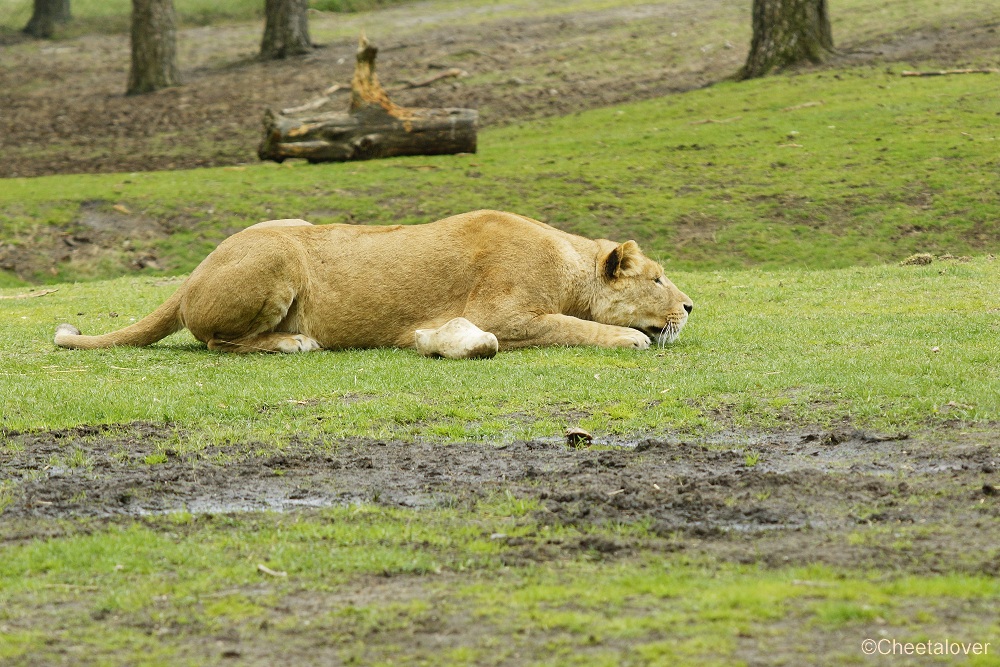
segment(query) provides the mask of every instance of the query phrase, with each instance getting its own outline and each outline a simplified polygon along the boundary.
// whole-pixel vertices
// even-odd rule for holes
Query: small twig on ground
[[[921,77],[932,76],[940,76],[958,74],[967,74],[980,73],[984,74],[995,73],[1000,73],[1000,69],[994,68],[982,68],[980,69],[958,69],[930,71],[905,71],[901,72],[901,76],[908,77],[917,76]]]
[[[283,108],[281,111],[282,114],[291,114],[314,110],[324,105],[330,101],[330,97],[320,97],[303,104],[295,107]]]
[[[821,101],[812,101],[797,105],[786,107],[781,110],[784,111],[789,111],[813,107],[820,106],[825,103]]]
[[[440,80],[448,78],[469,76],[467,72],[458,68],[452,68],[422,80],[411,81],[392,89],[394,91],[410,89],[428,86]]]
[[[205,599],[218,599],[241,594],[245,592],[243,589],[234,588],[210,593],[202,594],[198,597]]]
[[[711,124],[721,124],[733,122],[741,119],[743,116],[738,116],[720,120],[710,118],[691,122],[690,125]]]
[[[391,45],[383,47],[380,49],[383,53],[391,51],[396,50],[404,49],[413,46],[413,44],[405,43],[398,43],[400,44]]]
[[[9,299],[21,299],[39,297],[58,291],[57,287],[52,289],[45,289],[27,293],[23,293],[15,295],[0,295],[0,299],[8,300]]]
[[[447,57],[454,58],[469,55],[480,57],[485,57],[493,60],[498,63],[505,64],[508,62],[507,61],[492,54],[487,52],[480,51],[476,49],[468,49],[447,54]],[[515,52],[518,52],[515,47]]]
[[[257,568],[259,572],[275,577],[286,577],[288,572],[274,570],[262,564],[258,564]]]

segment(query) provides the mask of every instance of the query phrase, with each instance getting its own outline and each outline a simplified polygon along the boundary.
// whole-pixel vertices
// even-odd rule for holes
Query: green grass
[[[478,156],[397,159],[363,163],[314,165],[296,162],[174,172],[8,179],[0,193],[0,234],[16,243],[53,229],[76,230],[83,201],[115,203],[176,228],[176,235],[148,243],[168,272],[189,272],[224,235],[262,219],[302,216],[314,222],[418,223],[477,208],[497,208],[527,214],[583,235],[637,240],[671,272],[749,267],[822,269],[895,262],[915,252],[977,254],[1000,249],[1000,204],[993,187],[998,169],[996,120],[1000,105],[989,76],[910,78],[865,68],[719,85],[683,95],[483,132]],[[57,262],[31,279],[49,282],[106,277],[128,270],[125,261],[111,261],[101,266]],[[698,124],[709,119],[731,122]]]
[[[842,420],[883,429],[925,428],[957,418],[985,424],[1000,419],[1000,330],[998,326],[1000,263],[982,257],[971,262],[939,261],[927,266],[883,266],[822,271],[673,272],[673,279],[697,304],[690,321],[677,344],[641,353],[580,348],[527,350],[504,353],[489,361],[458,363],[424,358],[409,350],[324,352],[306,355],[234,356],[209,352],[184,331],[150,348],[80,352],[56,349],[50,341],[56,323],[70,320],[91,334],[114,330],[151,311],[177,287],[139,278],[60,286],[57,292],[33,299],[0,300],[0,353],[5,359],[0,381],[4,429],[54,429],[84,423],[175,422],[187,429],[186,447],[233,437],[279,443],[291,431],[332,438],[361,434],[382,438],[463,440],[556,437],[568,426],[580,426],[600,436],[638,438],[644,435],[711,430],[728,425],[768,428],[805,423],[826,424]]]

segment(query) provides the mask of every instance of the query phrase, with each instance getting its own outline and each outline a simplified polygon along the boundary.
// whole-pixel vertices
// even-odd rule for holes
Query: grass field
[[[1000,506],[996,492],[1000,462],[1000,169],[995,75],[902,78],[903,63],[813,70],[485,130],[476,155],[398,159],[339,165],[248,164],[208,169],[0,180],[0,240],[28,251],[109,225],[138,230],[128,249],[52,262],[31,276],[0,272],[0,662],[13,665],[403,664],[526,665],[1000,664]],[[156,308],[219,239],[261,219],[302,216],[316,223],[418,223],[477,207],[514,210],[582,235],[637,240],[696,305],[678,343],[640,353],[582,348],[520,350],[475,363],[426,359],[409,350],[344,351],[299,355],[230,356],[209,352],[184,331],[149,348],[67,352],[50,343],[56,324],[71,321],[88,334],[116,330]],[[957,3],[922,16],[926,31],[985,8]],[[912,7],[889,1],[870,13],[914,28]],[[877,36],[888,20],[857,16],[848,20],[865,39]],[[20,24],[27,3],[0,2],[0,24]],[[592,432],[594,444],[574,449],[564,444],[568,426]],[[73,11],[99,22],[102,5],[78,1]],[[138,250],[155,255],[157,265],[137,271],[130,263]],[[923,645],[927,655],[892,653],[893,643]],[[901,265],[914,252],[933,255],[929,265]],[[588,2],[588,12],[637,3]]]

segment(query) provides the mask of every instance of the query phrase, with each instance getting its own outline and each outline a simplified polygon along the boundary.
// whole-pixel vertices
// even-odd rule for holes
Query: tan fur
[[[540,345],[590,345],[644,349],[654,340],[671,343],[686,321],[692,301],[664,277],[662,267],[645,257],[633,241],[621,244],[571,235],[526,217],[495,211],[476,211],[421,225],[401,226],[312,225],[300,220],[271,221],[250,227],[225,240],[198,266],[173,296],[147,317],[125,329],[100,336],[83,336],[69,324],[58,327],[54,343],[63,347],[89,349],[123,345],[148,345],[185,327],[212,349],[239,352],[266,351],[296,352],[324,348],[413,347],[416,329],[435,329],[460,316],[497,337],[500,349]]]

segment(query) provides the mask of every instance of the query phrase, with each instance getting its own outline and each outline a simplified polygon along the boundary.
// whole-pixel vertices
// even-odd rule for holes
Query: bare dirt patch
[[[81,203],[73,223],[32,228],[26,233],[14,236],[5,243],[0,243],[0,270],[12,272],[23,279],[36,280],[50,276],[44,274],[59,275],[56,266],[63,264],[73,267],[108,265],[117,266],[123,272],[145,269],[159,270],[163,268],[150,242],[168,236],[175,226],[164,224],[147,216],[134,213],[121,205],[102,200],[88,200]]]
[[[119,427],[84,427],[52,432],[7,434],[0,458],[0,480],[10,501],[0,516],[11,521],[33,517],[132,517],[184,510],[199,514],[265,510],[288,511],[365,502],[404,508],[473,507],[477,501],[505,492],[540,502],[534,519],[582,528],[620,524],[648,526],[648,537],[625,540],[586,538],[570,543],[523,541],[511,553],[510,562],[555,559],[566,550],[621,556],[649,547],[696,549],[741,562],[764,562],[775,565],[820,562],[853,567],[865,565],[923,571],[963,569],[994,572],[1000,567],[993,533],[985,528],[1000,516],[1000,454],[995,431],[880,435],[854,430],[808,430],[773,433],[729,432],[697,441],[646,440],[630,447],[573,449],[556,442],[435,444],[359,440],[306,442],[293,438],[276,454],[255,456],[264,447],[251,443],[181,455],[170,445],[184,439],[173,427],[141,423]],[[917,537],[901,548],[892,534],[915,530]],[[858,531],[871,537],[849,543],[844,536]]]
[[[930,62],[939,63],[950,63],[957,68],[981,66],[982,59],[995,49],[1000,24],[994,23],[972,24],[929,25],[880,35],[873,39],[849,45],[843,49],[838,63],[897,62],[907,62],[917,65]]]

